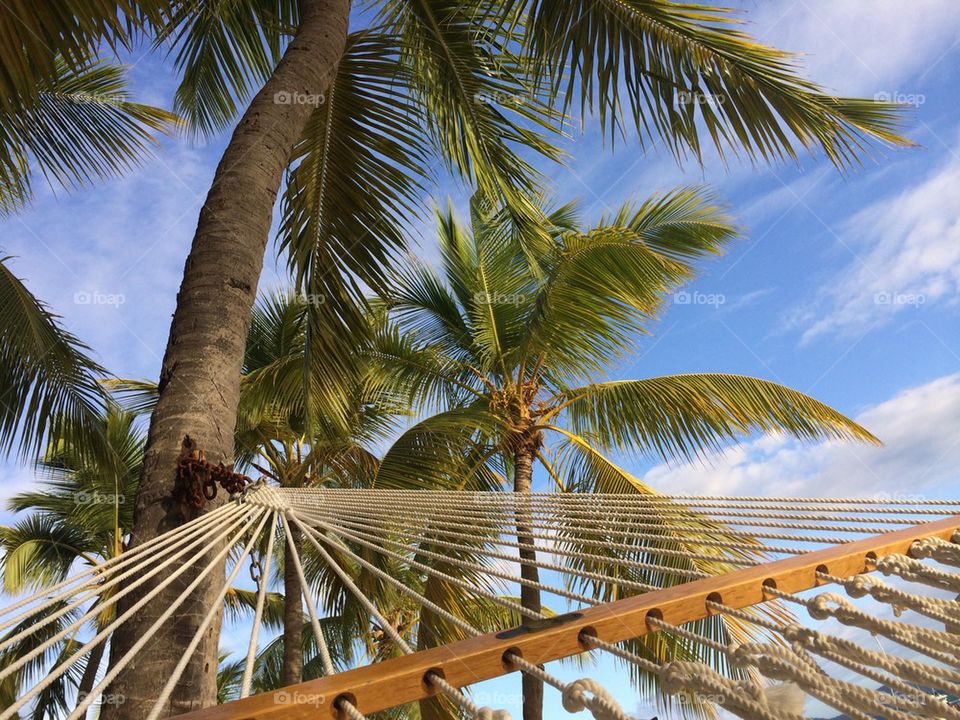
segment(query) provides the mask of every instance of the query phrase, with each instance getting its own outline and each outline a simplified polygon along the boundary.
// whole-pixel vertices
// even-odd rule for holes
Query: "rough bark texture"
[[[295,684],[302,681],[303,667],[303,628],[304,620],[302,600],[302,590],[290,546],[284,545],[284,643],[282,682],[284,686]],[[298,552],[301,546],[300,542],[302,534],[299,528],[291,523],[290,537]]]
[[[213,462],[231,462],[242,359],[274,207],[284,169],[314,105],[301,102],[277,102],[277,98],[325,94],[346,40],[350,0],[301,0],[301,26],[270,79],[251,102],[225,150],[199,218],[195,237],[186,263],[160,376],[159,401],[151,419],[142,478],[136,502],[133,544],[139,544],[188,520],[190,514],[171,500],[181,440],[188,434]],[[117,677],[108,692],[124,699],[120,704],[103,706],[102,720],[143,720],[198,627],[223,581],[222,569],[205,580],[176,613],[176,621],[155,636]],[[182,713],[215,703],[220,618],[209,628],[181,678],[164,715]],[[112,667],[196,576],[190,569],[113,634],[111,653]],[[143,595],[132,593],[121,606],[121,612]]]
[[[522,443],[514,453],[514,492],[528,495],[531,491],[535,440]],[[543,682],[539,679],[523,673],[522,678],[523,706],[523,720],[542,720],[543,710]],[[516,526],[520,558],[525,561],[535,562],[536,557],[529,513],[522,512],[523,504],[518,502],[517,522]],[[541,611],[541,594],[539,589],[522,585],[521,590],[521,604],[524,608],[537,612]],[[521,577],[526,580],[539,582],[538,568],[533,564],[521,564]]]

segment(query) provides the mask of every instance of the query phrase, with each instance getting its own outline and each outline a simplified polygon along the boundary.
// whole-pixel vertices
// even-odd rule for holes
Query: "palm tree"
[[[615,3],[416,0],[376,3],[371,25],[350,31],[349,0],[189,2],[72,0],[22,19],[13,11],[0,12],[0,25],[17,41],[9,53],[13,89],[30,84],[34,66],[49,72],[58,53],[73,61],[101,43],[122,45],[130,40],[129,27],[151,33],[160,44],[168,44],[183,81],[177,93],[177,109],[202,133],[224,128],[249,99],[228,144],[201,212],[178,299],[160,378],[160,400],[153,415],[135,521],[137,543],[184,519],[183,512],[165,509],[183,436],[188,433],[215,460],[230,461],[245,341],[276,197],[287,170],[282,240],[304,289],[326,299],[310,315],[312,364],[328,389],[350,374],[352,337],[363,325],[360,282],[380,290],[391,254],[403,241],[403,215],[417,207],[432,155],[438,155],[449,169],[508,206],[531,244],[547,245],[528,197],[538,175],[520,156],[525,145],[551,159],[558,155],[539,131],[557,121],[558,111],[574,107],[597,114],[610,134],[632,126],[651,142],[662,141],[679,157],[700,157],[703,145],[766,160],[794,156],[800,148],[820,148],[836,165],[850,165],[874,139],[898,144],[895,109],[865,100],[833,97],[797,75],[791,56],[752,41],[723,9],[667,0],[627,0]],[[177,689],[173,711],[216,699],[216,641],[203,642],[187,672],[197,683]],[[122,713],[136,716],[149,701],[150,673],[123,672],[115,685],[127,698]],[[159,639],[151,653],[160,677],[180,658],[182,649],[172,637]],[[120,649],[156,618],[144,612],[114,646]],[[197,590],[200,600],[212,594],[213,580]]]
[[[469,229],[458,223],[451,210],[436,213],[442,272],[411,259],[381,301],[386,321],[370,353],[384,388],[405,390],[414,407],[436,412],[410,428],[385,455],[376,477],[377,486],[497,489],[504,486],[518,493],[531,493],[534,466],[539,464],[560,491],[646,494],[654,491],[616,463],[611,454],[628,450],[670,461],[691,459],[751,433],[786,433],[805,440],[829,438],[876,442],[869,432],[821,402],[781,385],[749,376],[704,373],[612,381],[597,380],[614,359],[630,351],[637,333],[645,332],[670,294],[691,277],[695,260],[719,253],[736,232],[730,219],[707,193],[695,189],[682,189],[636,204],[629,202],[591,228],[581,227],[571,204],[553,212],[545,229],[553,245],[534,269],[525,259],[509,215],[475,198]],[[516,529],[524,579],[538,581],[531,531],[520,514]],[[542,683],[524,676],[524,719],[539,720],[542,714]],[[582,554],[593,551],[589,540],[571,526],[564,539]],[[525,585],[520,588],[523,607],[541,610],[540,590]],[[616,599],[616,576],[604,583],[588,583],[599,598]],[[636,522],[625,512],[621,520],[625,528]]]
[[[49,587],[65,579],[77,563],[94,566],[120,554],[133,523],[133,505],[143,454],[144,437],[134,424],[135,416],[111,406],[99,420],[105,442],[96,459],[92,458],[88,447],[70,440],[55,440],[37,466],[47,477],[41,490],[16,494],[7,504],[12,511],[31,513],[11,527],[0,528],[0,541],[4,550],[1,562],[5,592],[12,594]],[[60,700],[54,703],[48,698],[38,698],[34,717],[54,717],[66,706],[70,685],[82,696],[91,690],[103,657],[105,642],[92,649],[80,673],[68,673],[48,692]],[[52,658],[65,659],[79,645],[74,632],[49,651],[9,677],[6,681],[14,691],[10,701],[21,695],[16,691],[28,686]],[[115,618],[114,607],[105,603],[109,593],[95,599],[90,609],[102,608],[90,620],[95,635]],[[20,657],[38,644],[36,638],[28,638],[27,643],[19,643],[4,653],[0,663],[4,665]],[[68,614],[56,619],[44,636],[44,640],[78,618]],[[6,637],[14,637],[22,628],[13,628]],[[57,612],[62,608],[54,606],[45,612]]]

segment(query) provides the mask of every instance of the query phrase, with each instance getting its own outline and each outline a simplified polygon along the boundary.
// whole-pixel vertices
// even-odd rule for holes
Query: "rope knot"
[[[574,713],[587,709],[592,713],[595,720],[619,720],[625,716],[617,703],[605,688],[597,682],[589,678],[581,678],[567,685],[562,692],[562,705],[567,712]]]
[[[475,716],[479,720],[512,720],[511,716],[506,710],[500,709],[493,709],[489,707],[483,707],[478,709],[478,711]]]
[[[691,686],[697,674],[693,671],[697,665],[680,661],[667,663],[663,666],[663,670],[660,676],[660,684],[663,691],[668,694],[673,695]]]
[[[824,620],[836,614],[839,608],[843,606],[842,598],[832,593],[823,593],[813,598],[808,605],[808,612],[813,619],[820,620]],[[838,607],[831,607],[835,605]]]
[[[796,624],[792,624],[784,627],[781,633],[788,642],[795,643],[805,646],[812,646],[816,644],[817,634],[814,630]]]
[[[875,584],[874,580],[868,576],[864,575],[856,575],[844,581],[844,587],[851,597],[860,598],[870,594]]]
[[[893,574],[902,576],[911,572],[915,564],[911,559],[905,556],[893,554],[885,556],[876,561],[876,568],[887,577]]]
[[[939,538],[931,537],[915,541],[911,546],[909,553],[911,557],[920,559],[927,558],[932,558],[942,563],[955,566],[960,565],[960,546],[953,542],[947,542]]]

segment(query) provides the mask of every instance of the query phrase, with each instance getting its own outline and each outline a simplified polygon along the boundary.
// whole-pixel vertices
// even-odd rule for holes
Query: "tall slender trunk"
[[[539,582],[539,572],[535,564],[536,556],[532,534],[532,522],[531,515],[521,498],[517,498],[516,528],[520,559],[526,562],[521,563],[521,578],[530,581]],[[520,494],[530,494],[532,485],[532,471],[536,442],[536,438],[529,438],[520,443],[514,454],[514,492]],[[543,682],[539,679],[523,673],[522,678],[523,706],[523,720],[542,720],[543,712]],[[539,613],[541,609],[541,594],[539,589],[522,585],[520,590],[522,607]]]
[[[294,561],[291,547],[285,543],[284,552],[284,647],[282,673],[282,685],[286,686],[301,682],[303,674],[303,620],[302,589]],[[299,552],[302,531],[292,523],[290,529],[290,540]]]
[[[345,44],[351,0],[300,0],[300,27],[270,79],[252,100],[224,152],[200,215],[191,251],[187,259],[160,376],[158,403],[151,419],[143,472],[136,501],[133,541],[137,545],[188,520],[191,514],[172,500],[177,460],[184,435],[189,435],[210,461],[231,463],[241,367],[251,311],[262,266],[274,206],[285,167],[313,107],[310,103],[276,101],[280,98],[325,94]],[[124,703],[104,707],[103,720],[141,720],[147,714],[199,626],[223,580],[222,569],[213,573],[194,591],[164,630],[156,634],[117,677],[109,692],[124,698]],[[217,656],[220,624],[219,617],[207,631],[164,710],[168,714],[181,713],[216,703]],[[114,665],[197,575],[192,568],[140,610],[113,635],[110,665]],[[121,612],[153,587],[125,597]]]
[[[87,697],[94,686],[98,671],[101,664],[107,643],[101,642],[93,648],[88,656],[86,665],[78,687],[78,702]]]

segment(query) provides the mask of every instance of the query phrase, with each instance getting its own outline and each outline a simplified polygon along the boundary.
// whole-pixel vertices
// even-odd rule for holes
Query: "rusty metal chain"
[[[219,486],[232,495],[240,493],[253,481],[247,476],[232,470],[222,463],[214,464],[206,461],[201,451],[195,451],[188,456],[181,457],[178,461],[177,478],[175,496],[180,502],[201,509],[207,501],[215,499]]]

